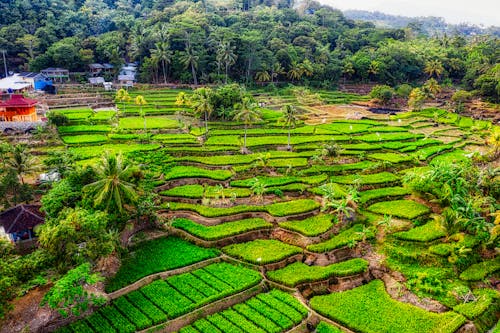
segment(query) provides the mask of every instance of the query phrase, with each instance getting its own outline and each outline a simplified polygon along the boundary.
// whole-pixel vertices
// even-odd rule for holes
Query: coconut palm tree
[[[264,70],[257,72],[255,75],[255,79],[256,81],[261,83],[262,84],[271,80],[271,75],[265,70]]]
[[[211,88],[206,87],[202,87],[195,90],[191,96],[189,101],[195,113],[200,114],[198,115],[204,114],[205,122],[206,133],[208,133],[208,119],[212,112],[213,112],[214,108],[212,101],[213,92]]]
[[[433,77],[435,75],[438,80],[444,70],[444,68],[442,64],[439,60],[436,59],[427,61],[425,65],[424,72],[428,74],[430,76],[428,77]]]
[[[284,126],[288,127],[288,138],[287,149],[291,151],[291,129],[295,127],[298,121],[297,112],[295,107],[289,104],[285,104],[282,109],[283,113],[283,117],[282,118],[284,122]]]
[[[165,85],[167,82],[167,64],[171,64],[172,53],[169,49],[169,45],[168,42],[162,41],[164,42],[159,42],[155,43],[155,49],[150,50],[152,58],[158,63],[161,63],[162,67],[163,75]]]
[[[285,71],[281,64],[279,62],[275,62],[277,63],[274,63],[271,69],[271,75],[270,73],[271,78],[271,82],[275,83],[274,82],[275,77],[277,79],[279,75],[285,74]]]
[[[135,104],[140,106],[139,116],[143,118],[144,131],[146,131],[147,126],[146,121],[146,114],[143,109],[143,106],[147,104],[147,102],[143,96],[142,95],[138,95],[135,99]]]
[[[132,175],[132,167],[124,161],[121,155],[113,155],[107,152],[102,158],[97,166],[96,170],[98,178],[96,182],[84,186],[83,190],[86,195],[94,200],[94,207],[98,207],[104,205],[106,211],[116,211],[123,213],[125,204],[135,204],[138,199],[137,186],[130,182]]]
[[[218,62],[224,64],[225,68],[225,82],[227,85],[229,68],[236,63],[237,57],[237,56],[234,52],[234,47],[231,46],[229,42],[222,41],[224,42],[219,43],[217,49],[217,53],[216,57]]]
[[[239,105],[235,105],[235,109],[240,110],[235,114],[234,119],[237,121],[242,121],[244,124],[244,142],[243,151],[246,151],[247,131],[247,127],[253,123],[261,120],[261,113],[257,109],[256,104],[248,97],[244,97]]]
[[[11,168],[17,175],[21,183],[24,184],[24,176],[29,175],[36,171],[38,167],[36,158],[32,156],[27,150],[25,145],[17,144],[14,148],[11,153],[10,159],[7,162],[7,166]]]
[[[198,84],[197,76],[196,75],[196,71],[198,67],[199,56],[195,54],[194,49],[190,46],[188,46],[185,50],[183,54],[180,55],[179,59],[186,69],[190,67],[192,73],[194,85]]]
[[[288,71],[287,75],[292,81],[293,82],[296,80],[300,80],[300,79],[304,73],[303,74],[303,69],[301,66],[301,64],[299,64],[295,61],[292,61],[290,70]]]

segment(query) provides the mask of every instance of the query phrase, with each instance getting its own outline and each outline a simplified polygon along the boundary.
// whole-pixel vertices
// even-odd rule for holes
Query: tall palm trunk
[[[225,84],[227,84],[228,78],[228,63],[226,63],[225,66]]]
[[[167,84],[167,75],[166,64],[165,60],[162,60],[163,69],[164,83]]]
[[[197,80],[195,68],[194,63],[191,63],[191,69],[194,82],[194,85],[198,85],[198,81]]]

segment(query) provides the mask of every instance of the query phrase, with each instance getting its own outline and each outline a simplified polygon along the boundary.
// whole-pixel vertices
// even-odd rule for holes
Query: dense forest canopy
[[[424,34],[418,24],[409,24],[403,28],[378,28],[372,23],[348,19],[339,11],[312,1],[294,6],[287,0],[259,1],[212,2],[131,0],[97,0],[75,1],[45,0],[29,1],[18,0],[0,4],[0,46],[6,51],[9,69],[37,71],[47,67],[62,67],[74,72],[85,72],[89,63],[108,63],[119,65],[125,62],[138,62],[140,66],[140,82],[157,82],[214,83],[232,81],[251,83],[288,82],[327,87],[334,86],[339,80],[372,81],[393,85],[423,81],[432,76],[446,83],[458,83],[469,89],[478,89],[482,95],[497,99],[499,87],[500,40],[493,35],[468,36],[459,34],[430,37]]]

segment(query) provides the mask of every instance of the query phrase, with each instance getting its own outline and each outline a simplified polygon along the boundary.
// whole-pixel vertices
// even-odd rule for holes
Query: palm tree
[[[257,109],[256,104],[252,101],[250,97],[244,97],[239,105],[235,105],[235,109],[240,110],[235,114],[234,119],[237,121],[242,121],[244,124],[244,144],[243,151],[246,151],[247,129],[248,125],[261,120],[261,113]]]
[[[285,73],[285,71],[281,64],[278,62],[277,62],[272,66],[271,73],[271,82],[274,82],[275,77],[277,79],[279,75],[281,75]]]
[[[350,78],[354,75],[355,71],[353,64],[350,62],[346,62],[343,67],[342,71],[344,78],[344,85],[346,82],[346,78],[348,77]]]
[[[199,84],[198,83],[196,73],[196,71],[198,67],[199,56],[195,54],[193,48],[189,45],[184,52],[179,58],[181,62],[185,67],[186,69],[190,67],[192,73],[194,84],[195,85]]]
[[[213,112],[214,108],[212,101],[213,92],[211,88],[206,87],[202,87],[195,90],[191,96],[189,101],[195,113],[200,114],[198,115],[204,114],[205,122],[206,133],[208,133],[208,119],[211,113]]]
[[[303,74],[303,70],[300,64],[299,64],[295,61],[294,60],[291,64],[291,67],[287,74],[287,75],[291,80],[292,78],[292,82],[295,80],[300,80]]]
[[[136,185],[130,182],[132,170],[130,165],[123,161],[122,155],[113,155],[106,153],[101,160],[96,169],[97,175],[99,180],[93,183],[86,185],[83,189],[86,194],[94,199],[94,207],[105,205],[105,210],[109,212],[117,209],[119,213],[124,213],[124,204],[133,204],[137,202],[138,196]]]
[[[234,47],[231,46],[229,42],[222,42],[218,44],[217,52],[217,56],[216,54],[217,61],[224,64],[225,68],[225,82],[227,85],[228,77],[228,73],[230,66],[234,65],[235,64],[237,59],[237,55],[234,52]]]
[[[252,196],[254,196],[257,200],[262,201],[263,199],[263,194],[265,193],[266,189],[266,183],[255,177],[252,181],[251,184]]]
[[[314,71],[313,65],[309,59],[305,59],[299,66],[300,69],[302,73],[302,75],[309,77],[313,75]]]
[[[23,175],[29,175],[38,169],[37,161],[35,157],[31,156],[27,151],[25,145],[17,144],[12,151],[11,158],[7,161],[7,165],[16,173],[21,183],[24,184],[24,179]]]
[[[496,127],[495,127],[491,129],[491,133],[488,139],[487,140],[488,146],[489,144],[492,148],[493,152],[493,158],[494,160],[500,157],[500,128]]]
[[[135,104],[140,106],[139,116],[143,118],[144,126],[144,130],[145,132],[147,127],[146,120],[146,114],[143,109],[143,106],[147,104],[147,102],[143,96],[142,95],[138,95],[135,99]]]
[[[256,81],[261,83],[262,84],[267,81],[271,80],[271,76],[270,75],[266,70],[263,70],[256,73],[255,78]]]
[[[295,127],[298,121],[297,112],[295,107],[289,104],[285,104],[282,109],[283,113],[283,117],[284,125],[288,127],[288,140],[287,149],[291,151],[291,129]]]
[[[186,93],[181,91],[177,96],[176,99],[175,105],[176,105],[183,108],[188,105],[189,100],[187,97]]]
[[[431,78],[434,74],[439,80],[440,75],[444,72],[444,68],[442,64],[439,60],[433,59],[435,60],[429,60],[425,65],[424,72],[428,74]]]
[[[424,85],[423,88],[424,93],[426,93],[427,97],[430,98],[436,98],[436,96],[441,90],[441,88],[438,82],[434,78],[430,78],[432,79],[427,80]]]
[[[151,50],[151,55],[155,62],[160,63],[161,63],[162,67],[163,75],[165,85],[167,82],[167,64],[170,64],[172,55],[171,51],[169,50],[169,46],[168,42],[159,42],[155,43],[155,47],[156,48]]]

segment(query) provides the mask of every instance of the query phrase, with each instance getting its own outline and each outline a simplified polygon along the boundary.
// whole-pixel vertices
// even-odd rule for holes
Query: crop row
[[[330,251],[336,249],[347,246],[355,245],[357,241],[358,242],[364,239],[370,239],[374,237],[374,233],[372,229],[366,228],[360,224],[356,224],[350,228],[345,230],[326,241],[320,243],[314,244],[307,246],[307,250],[318,253]]]
[[[238,304],[229,309],[223,311],[206,317],[199,320],[190,325],[180,329],[179,333],[201,332],[205,333],[222,332],[226,333],[241,332],[264,333],[279,333],[290,329],[300,323],[307,316],[307,309],[294,298],[290,295],[278,290],[272,290],[271,292],[257,295],[243,303]]]
[[[258,239],[250,242],[228,245],[221,250],[228,255],[234,257],[256,264],[267,264],[277,262],[293,255],[302,253],[303,252],[302,248],[284,243],[277,240],[269,239]]]
[[[368,262],[364,259],[357,258],[325,266],[309,266],[301,262],[296,262],[289,265],[282,269],[267,272],[267,275],[270,279],[279,283],[292,287],[302,283],[320,281],[333,277],[340,277],[353,275],[365,272],[368,266]]]
[[[217,217],[226,216],[248,212],[266,212],[274,216],[279,217],[294,215],[312,211],[320,207],[319,203],[310,199],[298,199],[300,200],[295,200],[264,205],[240,205],[224,208],[212,207],[196,204],[187,203],[169,202],[163,204],[161,207],[175,211],[182,210],[186,210],[193,211],[205,217]]]
[[[144,329],[176,317],[183,315],[204,305],[231,295],[255,285],[261,281],[261,277],[259,273],[250,269],[231,265],[227,263],[217,263],[192,272],[173,276],[164,280],[157,280],[142,288],[117,299],[107,306],[103,307],[87,318],[74,322],[64,329],[77,333],[84,332],[112,332],[129,333]]]
[[[182,218],[178,218],[173,221],[172,226],[183,230],[199,238],[210,241],[220,239],[254,230],[265,229],[271,228],[272,224],[267,222],[263,219],[259,218],[255,218],[240,220],[239,221],[223,223],[215,226],[206,226],[196,223],[191,220]]]

